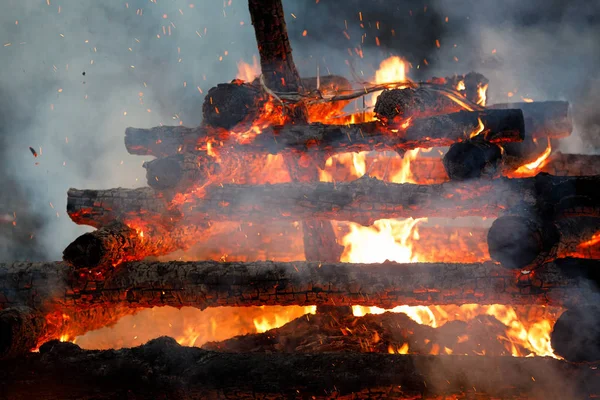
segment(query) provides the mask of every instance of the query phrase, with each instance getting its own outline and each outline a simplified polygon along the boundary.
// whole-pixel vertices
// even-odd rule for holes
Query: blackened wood
[[[443,114],[447,114],[461,111],[465,108],[454,101],[443,91],[435,90],[430,87],[424,86],[420,86],[415,88],[392,89],[383,91],[377,98],[374,111],[378,118],[389,123],[408,118],[417,118]],[[455,96],[460,100],[460,96]]]
[[[503,143],[524,140],[524,120],[520,110],[484,110],[486,111],[462,112],[412,120],[406,128],[386,126],[378,122],[343,125],[328,125],[320,124],[275,126],[266,128],[249,143],[239,144],[227,131],[202,128],[168,127],[158,127],[150,129],[127,128],[125,141],[128,151],[133,154],[162,156],[195,151],[209,140],[224,141],[224,146],[233,150],[252,153],[263,152],[275,153],[300,151],[327,154],[353,151],[388,150],[401,151],[410,149],[449,146],[457,142],[466,140],[479,126],[479,119],[485,124],[484,138],[493,143]]]
[[[0,310],[0,360],[6,358],[11,358],[33,350],[37,347],[39,337],[43,337],[48,329],[44,315],[26,306],[17,306],[12,308],[4,309]]]
[[[600,361],[600,307],[596,306],[591,306],[587,307],[577,307],[570,309],[563,313],[554,326],[551,338],[551,344],[556,353],[568,361],[577,362],[589,362]]]
[[[561,138],[569,136],[573,129],[573,125],[569,103],[565,101],[544,101],[529,103],[525,102],[521,103],[504,103],[491,105],[489,108],[494,109],[522,109],[525,119],[525,129],[527,137],[536,138]]]
[[[73,272],[65,263],[22,263],[0,264],[0,307],[28,306],[39,311],[81,311],[99,308],[107,310],[151,308],[156,306],[193,307],[201,309],[224,306],[321,305],[347,306],[351,305],[374,306],[388,309],[401,305],[483,304],[573,306],[595,304],[600,300],[600,268],[598,260],[560,259],[525,275],[491,262],[470,264],[451,263],[375,264],[358,264],[311,262],[223,262],[210,261],[188,262],[132,262],[122,264],[110,274],[100,275],[83,271]]]
[[[500,165],[502,161],[502,152],[499,146],[486,141],[475,138],[462,142],[453,144],[443,158],[443,162],[446,173],[451,180],[461,180],[476,179],[484,177],[491,178],[496,177],[499,173]]]
[[[548,262],[555,258],[565,254],[575,255],[579,257],[597,256],[600,252],[600,219],[585,217],[560,219],[556,221],[530,219],[526,217],[514,216],[503,216],[494,221],[488,233],[487,241],[491,258],[499,262],[507,268],[520,269],[531,269]]]
[[[581,365],[548,358],[483,357],[473,356],[428,356],[348,353],[294,354],[253,354],[219,353],[191,347],[181,347],[173,338],[163,337],[131,349],[96,351],[84,350],[71,343],[50,342],[41,347],[39,352],[9,363],[0,363],[0,384],[9,398],[80,399],[112,399],[116,398],[159,399],[253,398],[270,399],[284,398],[347,399],[353,398],[368,399],[394,398],[403,399],[431,399],[444,397],[490,399],[494,398],[551,400],[595,397],[600,390],[598,364]],[[37,383],[31,386],[32,375]]]
[[[201,186],[207,182],[213,176],[220,173],[222,168],[215,158],[209,156],[204,153],[198,153],[194,154],[186,153],[166,157],[144,162],[143,166],[146,170],[146,176],[148,185],[157,190],[166,190],[177,189],[178,192],[186,192],[189,187],[195,185]]]
[[[116,220],[139,220],[152,224],[158,221],[173,219],[184,220],[186,224],[201,224],[214,220],[249,221],[323,219],[360,222],[365,225],[382,218],[483,216],[496,217],[509,211],[526,215],[545,215],[551,217],[557,215],[598,217],[600,213],[600,195],[596,189],[599,184],[600,177],[556,177],[544,174],[531,178],[511,179],[503,178],[487,181],[451,182],[434,185],[400,184],[386,182],[365,176],[353,182],[331,183],[327,182],[289,183],[269,185],[238,185],[232,184],[207,186],[198,196],[191,195],[181,204],[169,204],[148,188],[134,189],[87,190],[69,189],[66,210],[75,223],[99,227]]]

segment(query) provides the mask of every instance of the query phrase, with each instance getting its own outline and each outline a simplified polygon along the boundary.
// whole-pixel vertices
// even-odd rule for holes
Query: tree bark
[[[397,184],[385,182],[365,176],[353,182],[343,183],[314,182],[308,183],[290,183],[270,185],[215,185],[207,187],[196,198],[193,193],[180,203],[169,204],[148,188],[134,189],[87,190],[70,189],[68,193],[67,212],[75,223],[100,227],[117,220],[138,220],[147,224],[162,223],[171,219],[182,220],[187,224],[203,224],[212,220],[250,221],[323,219],[358,222],[367,225],[380,218],[485,216],[496,217],[510,211],[514,213],[550,216],[600,216],[600,196],[595,189],[599,183],[599,177],[557,177],[541,174],[533,178],[511,179],[502,178],[489,181],[453,182],[435,185]]]
[[[116,398],[155,399],[258,398],[265,399],[306,397],[319,399],[382,398],[415,399],[435,399],[448,396],[459,399],[474,398],[530,399],[551,400],[595,397],[600,389],[597,365],[579,365],[549,358],[480,357],[476,356],[429,356],[343,353],[301,354],[250,354],[218,353],[201,349],[179,346],[173,338],[163,337],[136,348],[100,351],[83,350],[71,343],[50,342],[40,348],[40,353],[34,353],[13,362],[0,364],[0,384],[9,398],[79,399],[112,399]],[[31,386],[31,375],[35,376],[36,384]]]
[[[247,263],[206,261],[200,262],[137,262],[125,263],[108,275],[87,274],[82,271],[75,272],[62,263],[24,263],[0,264],[0,277],[3,283],[0,293],[0,308],[27,306],[42,312],[59,310],[63,312],[92,310],[98,308],[108,310],[149,308],[154,306],[193,307],[201,309],[224,306],[308,305],[357,305],[390,308],[401,305],[485,304],[526,305],[534,304],[567,307],[597,303],[600,299],[600,268],[597,260],[561,259],[536,270],[533,274],[524,275],[490,262],[478,264],[414,263],[353,264],[312,262],[251,262]]]
[[[480,119],[485,127],[484,136],[486,140],[495,143],[504,143],[523,140],[525,129],[521,110],[484,110],[486,111],[461,112],[412,120],[408,127],[388,127],[378,122],[343,125],[303,124],[267,127],[249,143],[240,144],[228,132],[206,128],[160,127],[149,129],[127,128],[125,139],[126,147],[131,154],[165,156],[186,152],[196,153],[199,147],[209,139],[223,142],[224,148],[254,154],[258,152],[281,153],[298,151],[321,153],[328,155],[343,152],[381,150],[403,151],[411,149],[449,146],[454,143],[468,139],[471,133],[477,130]]]
[[[544,101],[529,103],[504,103],[491,105],[488,109],[522,109],[525,120],[525,130],[527,138],[563,138],[568,136],[572,133],[573,125],[569,103],[565,101]]]
[[[26,306],[19,306],[0,310],[0,360],[6,358],[12,358],[30,351],[36,348],[38,343],[38,338],[45,336],[48,329],[44,315]]]

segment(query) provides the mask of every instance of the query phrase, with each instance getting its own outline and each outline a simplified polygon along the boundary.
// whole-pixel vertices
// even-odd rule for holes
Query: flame
[[[546,313],[542,312],[541,315],[535,315],[535,311],[539,313],[539,308],[530,308],[528,315],[519,317],[514,307],[502,305],[483,306],[475,304],[469,304],[460,306],[400,306],[387,310],[377,307],[371,307],[353,306],[353,315],[359,317],[368,314],[381,314],[385,312],[404,313],[417,323],[435,328],[439,327],[450,321],[456,320],[465,321],[472,320],[479,316],[486,315],[492,316],[506,326],[504,335],[499,335],[498,340],[502,342],[507,352],[515,357],[532,356],[539,356],[561,358],[554,353],[550,343],[550,337],[553,325],[552,320],[558,317],[557,312],[550,310]],[[445,348],[444,351],[448,354],[453,352],[453,348]],[[432,347],[432,353],[439,353],[439,344],[436,349]],[[459,338],[458,344],[465,340]]]
[[[456,91],[462,91],[466,90],[466,88],[464,80],[460,80],[457,84],[456,87]]]
[[[257,333],[262,333],[272,329],[278,328],[286,324],[292,320],[298,317],[298,310],[294,309],[289,310],[286,308],[280,312],[271,314],[266,313],[253,320],[254,325]],[[316,314],[316,306],[307,306],[302,308],[302,315],[309,314]],[[264,306],[260,308],[264,310]]]
[[[247,82],[251,82],[261,75],[261,69],[260,65],[256,56],[253,56],[252,65],[249,64],[241,60],[237,63],[238,69],[237,73],[236,78]]]
[[[550,155],[552,151],[551,142],[548,137],[548,144],[544,152],[534,161],[521,166],[511,173],[516,176],[532,176],[537,174],[547,163]]]
[[[600,244],[600,232],[599,232],[595,234],[594,234],[591,239],[578,245],[578,247],[582,248],[586,248],[595,246],[599,244]]]
[[[343,237],[341,242],[345,247],[344,251],[341,257],[341,262],[362,263],[380,263],[387,260],[405,263],[415,262],[419,261],[418,256],[413,255],[411,241],[416,231],[416,227],[419,222],[427,220],[423,218],[417,219],[408,218],[404,220],[377,220],[372,226],[366,227],[360,225],[356,223],[346,223],[350,230],[348,234]]]
[[[391,56],[381,62],[379,68],[375,74],[375,82],[378,84],[382,84],[396,82],[403,82],[407,81],[406,74],[406,62],[398,56]]]
[[[484,84],[486,85],[482,85],[478,86],[478,97],[477,104],[484,107],[486,106],[487,98],[487,94],[488,84]]]
[[[471,139],[477,136],[483,132],[485,128],[485,127],[483,123],[479,117],[478,120],[478,127],[472,131],[469,137]]]

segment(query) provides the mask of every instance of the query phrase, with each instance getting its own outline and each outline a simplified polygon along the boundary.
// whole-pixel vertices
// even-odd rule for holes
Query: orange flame
[[[548,139],[548,143],[547,147],[543,153],[534,161],[521,166],[513,172],[514,175],[521,176],[531,176],[536,175],[538,171],[542,169],[547,163],[552,150],[550,139]]]
[[[256,56],[253,56],[253,61],[251,65],[243,61],[239,61],[237,65],[238,67],[238,72],[236,78],[247,82],[251,82],[261,75],[261,69],[260,65]]]

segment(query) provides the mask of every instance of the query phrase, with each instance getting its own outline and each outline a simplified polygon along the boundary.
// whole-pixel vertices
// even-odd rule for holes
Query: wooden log
[[[570,399],[595,397],[600,389],[598,364],[581,365],[548,358],[483,357],[471,356],[432,356],[344,353],[298,354],[253,354],[219,353],[192,347],[181,347],[173,338],[161,337],[136,348],[104,351],[83,350],[75,344],[53,341],[42,346],[39,353],[34,353],[13,362],[0,364],[0,384],[9,398],[37,398],[67,400],[101,396],[105,398],[166,399],[260,398],[371,399],[392,398],[405,399],[464,398],[493,399]],[[36,378],[36,385],[31,385],[31,375]]]
[[[146,177],[149,186],[157,190],[165,190],[176,189],[181,192],[185,192],[190,186],[197,185],[201,186],[217,174],[221,173],[222,169],[215,159],[205,154],[199,153],[194,154],[187,153],[183,154],[179,154],[146,162],[142,165],[146,170]],[[228,176],[227,172],[224,171],[223,177]],[[231,167],[226,164],[226,168]]]
[[[224,141],[223,146],[232,150],[252,153],[263,152],[276,153],[292,151],[313,152],[329,154],[356,151],[387,150],[400,151],[417,148],[444,147],[469,138],[472,132],[477,131],[480,119],[485,127],[485,140],[494,143],[502,143],[524,140],[524,121],[520,110],[484,110],[486,111],[462,112],[412,120],[406,128],[385,126],[379,122],[375,122],[345,125],[325,125],[316,123],[308,125],[290,125],[267,127],[249,143],[240,143],[230,133],[219,130],[212,132],[206,128],[160,127],[149,129],[127,128],[125,140],[127,148],[130,154],[164,156],[186,152],[196,152],[209,140]]]
[[[11,358],[28,352],[34,350],[37,346],[39,337],[45,336],[48,329],[44,315],[28,307],[22,306],[17,306],[12,308],[2,309],[0,312],[0,359]]]
[[[79,271],[75,274],[65,263],[24,263],[0,264],[0,276],[3,282],[0,292],[0,306],[4,308],[24,305],[40,311],[82,311],[100,308],[105,310],[150,308],[155,306],[192,307],[203,309],[208,307],[235,306],[297,305],[301,306],[324,305],[346,306],[350,305],[373,306],[390,309],[400,305],[488,304],[523,305],[543,305],[567,307],[597,303],[600,299],[599,260],[561,259],[550,263],[530,274],[522,274],[491,262],[478,264],[430,263],[397,264],[388,262],[381,264],[358,264],[311,262],[220,262],[212,261],[190,262],[137,262],[125,263],[108,275],[85,274]]]
[[[589,362],[600,361],[600,307],[596,306],[571,308],[561,315],[554,326],[551,338],[551,344],[556,353],[568,361],[577,362]]]
[[[356,181],[345,183],[314,182],[308,183],[289,183],[270,185],[214,185],[206,187],[203,192],[191,194],[177,204],[169,204],[148,188],[134,189],[87,190],[69,189],[66,210],[75,223],[99,227],[116,220],[143,221],[147,224],[159,223],[165,219],[185,220],[186,224],[203,224],[213,220],[249,221],[323,219],[358,222],[367,226],[382,218],[483,216],[496,217],[509,211],[526,215],[544,215],[585,216],[598,217],[600,200],[596,188],[600,177],[558,177],[541,174],[533,178],[512,179],[502,178],[490,181],[451,182],[437,185],[395,184],[364,176]]]
[[[443,158],[443,164],[448,177],[452,180],[461,180],[478,179],[483,177],[492,178],[498,176],[502,157],[502,152],[499,146],[480,139],[475,138],[462,142],[453,144]]]
[[[503,216],[494,221],[488,233],[488,243],[490,256],[507,268],[520,269],[532,269],[560,256],[577,254],[583,257],[593,254],[600,255],[600,240],[593,241],[595,237],[600,237],[600,224],[597,218],[572,218],[559,220],[555,222],[536,220],[518,216]]]
[[[533,138],[561,138],[569,136],[572,132],[573,126],[569,103],[565,101],[542,101],[544,102],[522,103],[504,103],[491,105],[488,109],[521,109],[524,115],[526,136]]]
[[[566,153],[556,152],[550,156],[549,161],[542,167],[540,172],[544,172],[558,176],[583,176],[600,175],[600,155],[564,154]]]
[[[471,72],[465,75],[455,75],[450,77],[440,78],[435,77],[427,81],[429,83],[440,85],[457,92],[466,98],[471,102],[484,107],[486,103],[489,81],[484,75],[476,72]]]
[[[448,93],[425,86],[420,86],[416,88],[409,88],[384,90],[378,97],[374,108],[374,112],[379,119],[388,123],[400,122],[408,118],[420,118],[437,115],[453,113],[465,110],[465,107],[452,99]],[[460,100],[462,96],[453,96]]]

